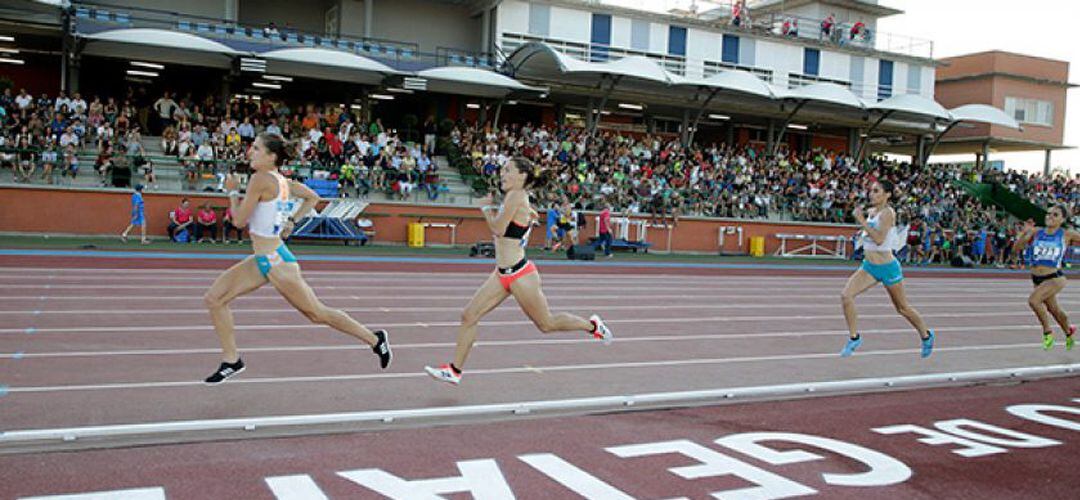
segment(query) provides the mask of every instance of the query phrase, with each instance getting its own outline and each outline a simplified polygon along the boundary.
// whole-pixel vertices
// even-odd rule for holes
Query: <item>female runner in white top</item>
[[[246,369],[236,349],[233,316],[228,304],[235,298],[255,290],[269,282],[292,305],[314,323],[327,325],[371,345],[384,370],[389,364],[392,357],[385,330],[371,331],[340,310],[330,308],[320,302],[302,276],[296,259],[283,241],[291,233],[295,220],[291,217],[295,207],[289,196],[293,193],[304,201],[296,213],[303,214],[309,213],[319,199],[318,195],[301,183],[286,180],[277,169],[291,158],[291,148],[280,134],[263,133],[256,138],[249,152],[251,166],[255,173],[251,176],[245,198],[241,202],[237,190],[240,181],[232,174],[225,182],[235,227],[249,226],[254,254],[234,265],[217,278],[204,297],[223,350],[223,360],[220,366],[205,382],[214,386]]]

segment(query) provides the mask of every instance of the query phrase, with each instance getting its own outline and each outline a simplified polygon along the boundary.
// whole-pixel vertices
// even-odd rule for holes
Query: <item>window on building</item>
[[[593,13],[592,18],[592,27],[591,40],[592,44],[591,57],[591,61],[606,61],[608,58],[608,51],[611,41],[611,28],[612,20],[610,15]]]
[[[908,64],[908,73],[907,94],[917,94],[921,93],[922,67],[912,64]]]
[[[543,4],[529,3],[529,34],[545,37],[548,36],[550,27],[550,6]]]
[[[686,53],[687,29],[683,27],[671,26],[669,28],[668,51],[669,55],[681,56],[685,57]]]
[[[804,63],[803,74],[816,76],[819,75],[820,65],[820,52],[818,49],[808,48],[804,48]]]
[[[642,51],[648,51],[650,48],[650,35],[651,23],[645,20],[633,19],[631,22],[631,48]]]
[[[878,101],[891,97],[893,93],[893,61],[881,60],[879,64],[878,93]]]
[[[739,64],[739,37],[731,35],[723,35],[722,44],[722,62],[726,63],[735,64]]]
[[[1005,97],[1005,112],[1021,123],[1034,124],[1046,126],[1053,126],[1053,102],[1027,98]]]

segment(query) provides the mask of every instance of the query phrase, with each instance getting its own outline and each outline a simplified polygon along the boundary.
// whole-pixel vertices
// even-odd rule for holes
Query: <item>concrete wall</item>
[[[954,130],[949,137],[958,137],[987,135],[1061,144],[1063,139],[1067,89],[1064,85],[1068,75],[1068,63],[1064,62],[1003,52],[993,51],[943,59],[949,65],[939,68],[934,98],[948,108],[971,103],[987,104],[1004,109],[1006,97],[1028,98],[1051,102],[1053,106],[1053,126],[1048,126],[1024,122],[1022,131],[999,127],[980,126]]]
[[[303,2],[285,2],[274,0],[241,0],[239,7],[239,22],[246,24],[263,25],[273,22],[280,28],[287,26],[306,32],[319,33],[324,33],[326,11],[332,6],[337,4],[337,0],[307,0]]]
[[[91,190],[51,188],[0,187],[0,232],[52,233],[98,235],[116,235],[126,227],[130,212],[130,192],[119,190]],[[743,227],[743,247],[739,247],[737,234],[726,235],[724,250],[730,252],[748,252],[750,238],[756,236],[766,237],[766,252],[772,253],[780,246],[775,234],[789,233],[851,236],[856,231],[853,226],[814,224],[787,224],[752,221],[712,219],[682,219],[670,236],[670,250],[686,252],[717,253],[720,227],[734,226]],[[457,222],[457,243],[468,244],[492,238],[477,208],[430,206],[376,203],[369,206],[364,216],[373,220],[377,241],[404,244],[407,240],[407,224],[421,219]],[[145,193],[148,234],[164,237],[168,221],[168,212],[178,206],[182,195],[172,194]],[[668,250],[668,233],[662,229],[649,229],[648,240],[658,252]],[[194,207],[209,200],[213,206],[226,206],[227,200],[221,195],[189,196]],[[427,240],[433,244],[449,243],[449,231],[432,229],[427,232]],[[543,231],[532,231],[530,245],[543,245]],[[595,217],[590,217],[583,235],[594,235]]]
[[[162,10],[183,14],[222,19],[226,18],[226,0],[188,0],[181,2],[169,0],[111,0],[107,3],[121,6]]]
[[[467,7],[417,0],[373,0],[373,37],[397,41],[419,43],[421,52],[435,52],[437,47],[445,47],[466,50],[479,51],[482,37],[480,16],[470,19]],[[362,22],[359,32],[352,35],[362,35]]]

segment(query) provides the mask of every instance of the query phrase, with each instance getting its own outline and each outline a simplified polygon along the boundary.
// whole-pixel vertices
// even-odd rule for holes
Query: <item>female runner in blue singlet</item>
[[[1028,300],[1029,307],[1033,310],[1042,328],[1043,334],[1043,349],[1050,350],[1054,343],[1052,324],[1048,315],[1052,315],[1066,335],[1066,349],[1071,350],[1074,345],[1075,325],[1070,325],[1066,314],[1057,302],[1056,295],[1066,286],[1066,278],[1061,268],[1066,253],[1071,243],[1080,243],[1080,232],[1063,228],[1068,214],[1062,205],[1055,205],[1048,210],[1045,217],[1045,227],[1041,229],[1036,228],[1033,221],[1029,221],[1025,224],[1024,231],[1017,239],[1013,251],[1017,254],[1030,244],[1032,280],[1035,287]]]
[[[327,325],[371,345],[383,369],[389,365],[392,355],[385,330],[370,331],[341,310],[329,308],[320,301],[303,278],[296,259],[284,242],[293,229],[295,204],[290,198],[291,193],[304,200],[296,214],[308,214],[319,200],[319,196],[303,184],[287,180],[278,172],[278,168],[291,158],[291,150],[282,136],[274,133],[262,133],[255,140],[249,154],[253,174],[249,181],[246,195],[241,202],[237,190],[239,182],[235,175],[230,175],[225,182],[235,227],[249,227],[254,254],[231,267],[218,277],[204,297],[223,350],[223,360],[218,369],[204,381],[210,385],[216,385],[243,371],[245,367],[238,354],[235,340],[233,316],[228,304],[235,298],[255,290],[269,282],[292,305],[314,323]]]
[[[501,189],[506,195],[501,209],[496,213],[489,206],[483,208],[483,214],[489,228],[495,237],[496,267],[463,311],[453,362],[437,367],[425,367],[428,374],[438,380],[456,385],[460,383],[463,366],[476,338],[479,320],[512,295],[521,308],[541,332],[583,331],[606,343],[611,341],[613,335],[599,316],[594,314],[588,320],[569,313],[552,314],[541,288],[541,281],[536,267],[526,256],[525,248],[531,223],[538,215],[530,206],[528,190],[541,182],[540,173],[530,160],[516,156],[501,169]]]
[[[881,181],[873,184],[870,189],[871,207],[865,215],[860,207],[854,213],[856,221],[864,231],[863,241],[864,258],[860,267],[849,279],[842,293],[842,305],[850,336],[841,353],[842,357],[850,356],[863,342],[857,330],[857,314],[854,301],[857,296],[880,282],[884,285],[897,311],[915,328],[921,339],[921,355],[924,359],[932,354],[935,338],[934,332],[927,327],[918,311],[908,302],[903,285],[904,276],[899,262],[892,252],[899,249],[903,242],[902,237],[894,228],[896,221],[895,211],[889,203],[893,195],[894,187],[891,182]]]

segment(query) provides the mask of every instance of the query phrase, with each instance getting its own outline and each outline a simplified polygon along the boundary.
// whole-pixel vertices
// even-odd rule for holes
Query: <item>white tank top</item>
[[[887,234],[881,245],[877,244],[869,234],[864,231],[862,238],[863,247],[864,251],[874,251],[891,252],[902,248],[902,240],[897,227],[894,225]],[[867,220],[867,225],[872,228],[878,229],[880,225],[880,213],[875,213],[875,215]]]
[[[258,203],[249,219],[249,232],[254,235],[262,237],[279,237],[282,227],[292,214],[295,209],[295,203],[290,199],[288,182],[283,176],[276,172],[270,172],[278,182],[278,193],[275,199]]]

